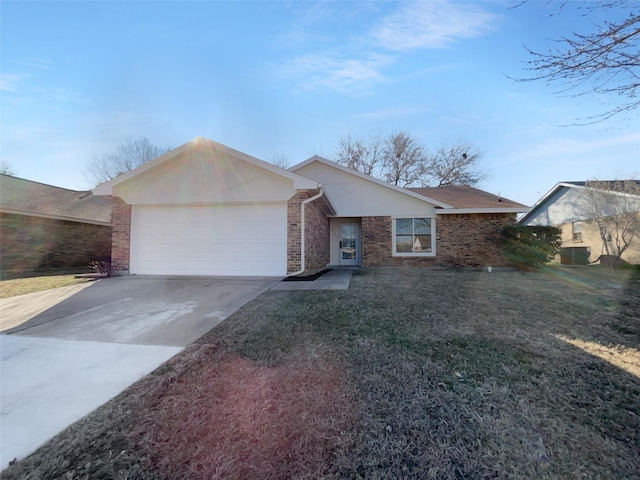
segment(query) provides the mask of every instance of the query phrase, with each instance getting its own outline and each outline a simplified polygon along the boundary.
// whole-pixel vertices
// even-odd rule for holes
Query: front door
[[[339,265],[344,266],[354,266],[359,265],[359,259],[358,224],[340,224],[340,240],[339,261]]]

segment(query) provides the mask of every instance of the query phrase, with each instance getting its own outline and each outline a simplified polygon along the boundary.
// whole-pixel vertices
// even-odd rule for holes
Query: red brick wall
[[[310,271],[324,269],[330,261],[330,234],[329,219],[320,206],[322,200],[318,199],[305,205],[305,269]]]
[[[297,193],[288,201],[287,210],[288,219],[287,232],[287,272],[291,273],[299,270],[301,263],[301,238],[300,234],[301,230],[301,202],[310,197],[307,193]]]
[[[131,220],[131,206],[118,197],[113,197],[113,215],[112,219],[113,223],[111,266],[113,275],[121,275],[129,273],[130,265],[130,242]]]
[[[305,270],[313,270],[324,268],[329,262],[329,220],[322,210],[317,200],[305,205]],[[287,265],[287,273],[299,271],[301,267],[301,203],[311,196],[306,192],[299,192],[289,200],[288,205]]]
[[[504,226],[516,223],[516,214],[458,214],[454,215],[440,215],[436,217],[436,255],[432,257],[392,257],[392,217],[362,217],[362,266],[440,266],[444,267],[465,266],[503,266],[507,264],[500,254],[497,242]]]
[[[3,274],[17,274],[27,272],[61,269],[87,268],[90,261],[108,261],[111,253],[112,227],[106,226],[12,214],[1,213],[0,218],[0,268]]]

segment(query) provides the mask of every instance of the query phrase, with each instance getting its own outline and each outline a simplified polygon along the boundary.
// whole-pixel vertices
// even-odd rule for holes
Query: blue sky
[[[265,160],[283,156],[293,165],[316,153],[332,159],[339,136],[348,132],[355,136],[406,130],[432,148],[461,138],[482,151],[489,177],[480,188],[531,205],[558,181],[640,176],[640,125],[637,112],[591,126],[563,126],[600,112],[610,99],[590,97],[560,98],[544,83],[517,83],[507,77],[526,75],[527,48],[545,52],[553,39],[588,29],[595,19],[582,16],[575,3],[569,3],[559,15],[555,4],[530,2],[515,9],[513,2],[1,2],[1,156],[21,177],[73,189],[90,188],[81,171],[92,156],[112,151],[127,138],[147,137],[158,146],[178,146],[200,135]]]

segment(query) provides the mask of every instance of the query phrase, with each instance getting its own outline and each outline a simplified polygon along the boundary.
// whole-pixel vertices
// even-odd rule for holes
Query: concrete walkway
[[[298,290],[345,290],[349,288],[351,279],[353,273],[353,269],[347,268],[338,268],[330,271],[313,281],[281,281],[271,288],[271,290],[285,290],[289,291]]]
[[[279,282],[280,278],[164,277],[136,277],[132,276],[99,280],[74,290],[67,287],[13,298],[2,303],[0,312],[3,322],[13,326],[0,336],[0,470],[5,468],[11,460],[27,456],[52,437],[155,369],[244,305]]]

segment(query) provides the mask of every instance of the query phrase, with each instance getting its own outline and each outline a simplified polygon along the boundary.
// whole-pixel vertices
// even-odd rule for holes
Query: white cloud
[[[361,58],[350,58],[337,54],[321,53],[319,54],[309,54],[292,59],[283,66],[281,74],[287,77],[292,77],[300,79],[308,89],[323,86],[346,93],[364,94],[370,85],[380,82],[385,81],[385,77],[381,74],[381,69],[393,61],[390,56],[372,54],[366,55]],[[358,91],[354,90],[358,86]]]
[[[28,78],[29,75],[25,74],[20,74],[2,73],[0,76],[0,91],[12,92],[16,92],[18,89],[18,85],[23,79]]]
[[[377,45],[387,49],[399,51],[415,49],[427,49],[442,48],[460,39],[477,37],[492,29],[497,16],[468,3],[452,3],[445,1],[430,1],[426,2],[411,2],[406,4],[398,11],[382,20],[380,24],[370,32]]]

